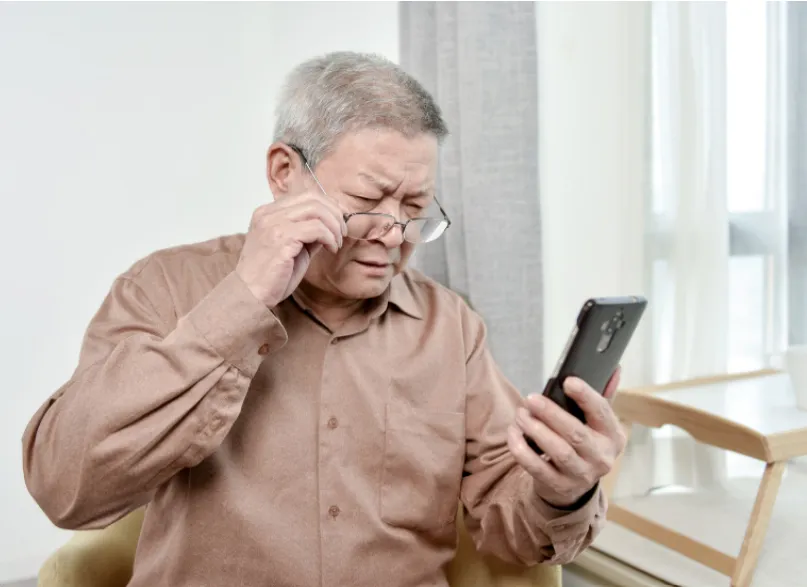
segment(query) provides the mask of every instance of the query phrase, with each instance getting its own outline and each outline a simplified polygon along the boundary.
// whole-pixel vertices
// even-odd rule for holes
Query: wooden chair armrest
[[[614,401],[614,409],[619,418],[625,422],[656,428],[666,425],[672,425],[680,428],[702,443],[767,461],[769,456],[769,451],[765,437],[758,432],[738,423],[693,407],[668,401],[651,393],[626,391],[618,393]]]

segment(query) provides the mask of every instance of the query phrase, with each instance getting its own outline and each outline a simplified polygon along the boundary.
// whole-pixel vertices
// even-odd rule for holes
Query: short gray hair
[[[312,167],[325,157],[341,137],[350,132],[366,128],[389,128],[409,137],[428,132],[441,141],[449,133],[441,113],[434,99],[417,80],[391,61],[380,56],[350,52],[335,52],[303,62],[289,74],[280,95],[275,113],[274,140],[289,143],[301,149]]]

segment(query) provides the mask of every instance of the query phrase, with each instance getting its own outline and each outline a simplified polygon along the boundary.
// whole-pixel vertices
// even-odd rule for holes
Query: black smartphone
[[[617,368],[647,306],[647,300],[640,296],[591,298],[583,304],[565,348],[545,386],[542,394],[585,423],[585,417],[579,406],[563,392],[563,385],[567,377],[575,376],[583,380],[599,393],[603,393],[611,377]],[[525,436],[528,443],[536,452],[541,452],[532,440]]]

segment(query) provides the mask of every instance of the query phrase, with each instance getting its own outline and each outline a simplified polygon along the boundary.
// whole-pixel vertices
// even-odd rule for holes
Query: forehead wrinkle
[[[402,186],[406,186],[406,192],[402,195],[405,197],[413,197],[430,196],[434,191],[434,182],[428,177],[424,177],[422,181],[415,182],[415,185],[407,185],[408,181],[413,174],[413,170],[407,166],[400,170],[401,174],[400,180],[394,179],[397,174],[393,173],[392,179],[389,175],[392,170],[382,168],[375,170],[365,169],[358,171],[357,176],[361,179],[369,183],[375,188],[385,194],[397,194],[402,188]]]
[[[370,173],[361,170],[358,174],[360,178],[370,183],[381,191],[385,192],[394,191],[395,186],[389,181],[377,176]]]

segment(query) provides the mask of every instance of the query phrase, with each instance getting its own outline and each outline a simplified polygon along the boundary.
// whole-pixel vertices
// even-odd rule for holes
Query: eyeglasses
[[[411,243],[418,244],[431,242],[441,237],[451,223],[446,213],[435,197],[435,202],[443,218],[429,217],[423,217],[410,219],[404,222],[398,221],[394,216],[385,213],[367,212],[359,212],[344,214],[343,217],[347,227],[347,237],[356,240],[377,240],[382,238],[396,226],[400,226],[404,240]],[[302,149],[294,145],[287,145],[298,154],[317,185],[324,195],[329,196],[314,173]]]

